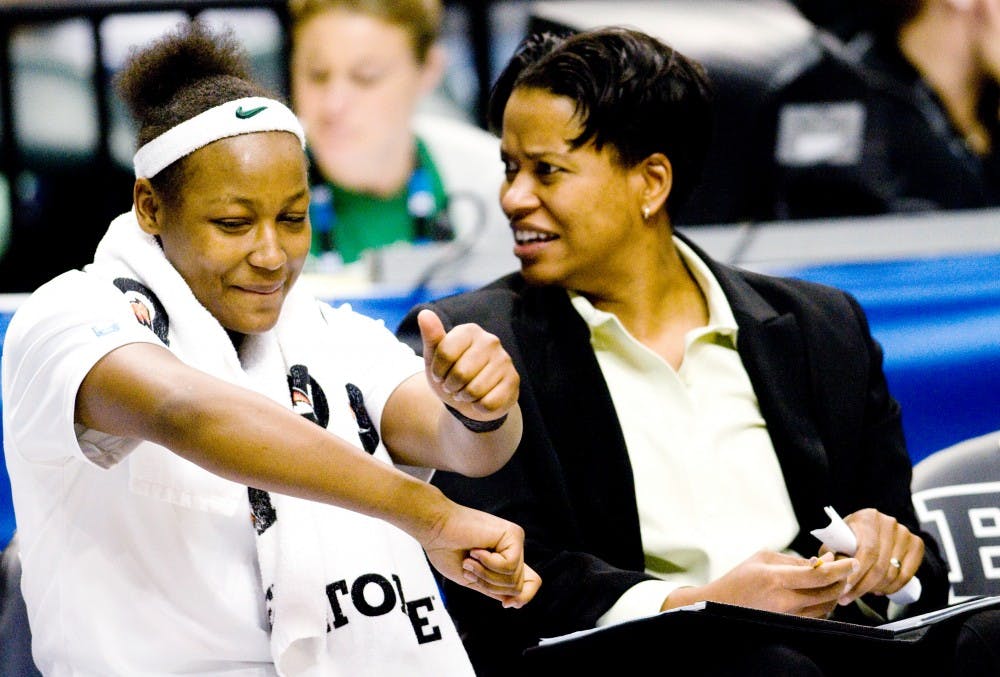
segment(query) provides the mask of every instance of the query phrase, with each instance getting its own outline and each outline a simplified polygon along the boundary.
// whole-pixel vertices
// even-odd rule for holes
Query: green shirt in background
[[[319,175],[313,162],[313,193],[310,208],[310,218],[313,228],[311,254],[320,256],[327,251],[337,251],[345,264],[359,260],[365,250],[383,247],[396,242],[451,239],[454,235],[449,231],[442,233],[437,218],[445,210],[447,198],[439,172],[422,141],[417,139],[417,166],[407,185],[396,194],[384,198],[375,195],[348,190],[325,181]]]

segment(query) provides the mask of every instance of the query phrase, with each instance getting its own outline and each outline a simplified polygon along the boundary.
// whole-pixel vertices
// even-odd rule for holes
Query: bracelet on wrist
[[[496,419],[485,421],[469,418],[456,409],[446,404],[445,407],[452,415],[462,423],[464,427],[473,432],[480,433],[492,432],[500,428],[508,418],[508,413]]]

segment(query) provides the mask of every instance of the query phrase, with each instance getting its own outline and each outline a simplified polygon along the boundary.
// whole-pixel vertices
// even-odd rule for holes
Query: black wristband
[[[501,427],[508,418],[508,413],[494,420],[483,421],[470,418],[466,416],[456,409],[446,404],[446,409],[469,430],[476,433],[483,433],[495,431]]]

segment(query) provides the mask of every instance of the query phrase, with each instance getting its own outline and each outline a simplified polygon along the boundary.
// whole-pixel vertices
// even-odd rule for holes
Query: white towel
[[[181,504],[196,504],[225,513],[249,507],[256,531],[261,584],[271,626],[271,652],[280,675],[470,675],[474,674],[418,543],[390,524],[339,508],[227,482],[164,450],[144,444],[131,459],[132,488]],[[329,308],[293,288],[274,330],[247,338],[239,356],[224,329],[193,295],[183,279],[168,262],[156,240],[140,229],[131,211],[114,220],[87,271],[109,278],[143,309],[136,314],[186,363],[226,380],[253,389],[294,410],[379,459],[391,463],[365,408],[361,390],[344,378],[340,363],[352,357],[331,349]]]

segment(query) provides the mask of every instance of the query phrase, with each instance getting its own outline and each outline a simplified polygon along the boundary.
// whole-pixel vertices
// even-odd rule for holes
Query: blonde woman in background
[[[311,171],[313,236],[310,271],[328,272],[363,259],[365,253],[401,242],[457,241],[475,243],[473,254],[481,252],[488,256],[465,261],[465,276],[485,281],[492,273],[516,269],[505,219],[495,200],[502,176],[497,137],[458,116],[428,111],[428,98],[440,83],[446,66],[446,54],[439,40],[443,9],[439,0],[290,0],[292,28],[291,87],[293,107],[305,126],[312,163]]]

